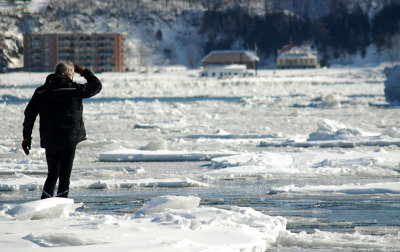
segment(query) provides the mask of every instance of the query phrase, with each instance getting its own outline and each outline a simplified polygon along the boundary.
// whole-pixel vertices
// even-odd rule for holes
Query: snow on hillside
[[[16,68],[23,67],[22,50],[22,34],[28,32],[117,32],[126,34],[126,65],[128,69],[142,72],[147,71],[153,66],[174,65],[183,65],[191,68],[200,66],[202,58],[205,54],[204,49],[208,39],[206,34],[199,33],[201,17],[206,9],[215,9],[218,1],[209,2],[207,7],[203,2],[178,0],[174,1],[153,1],[149,0],[135,1],[106,1],[90,0],[86,1],[38,0],[31,0],[22,5],[20,0],[13,4],[4,1],[0,1],[0,33],[4,33],[6,42],[5,54],[9,68]],[[326,15],[330,10],[330,1],[309,0],[298,1],[288,0],[282,1],[272,0],[266,5],[263,1],[238,2],[251,13],[261,15],[270,10],[286,10],[301,18],[307,15],[312,18]],[[372,46],[368,49],[366,58],[356,55],[347,56],[343,55],[332,62],[336,64],[371,64],[384,61],[388,61],[388,57],[381,57],[389,53],[383,51],[378,54],[376,47]],[[372,18],[377,11],[381,10],[385,3],[377,0],[352,0],[346,2],[350,10],[359,4],[366,13]],[[274,67],[275,61],[274,55],[266,59],[262,59],[260,67]],[[232,7],[234,3],[225,3],[217,7],[221,9]],[[238,47],[246,47],[243,43],[239,42]],[[391,0],[390,2],[400,2],[400,0]]]

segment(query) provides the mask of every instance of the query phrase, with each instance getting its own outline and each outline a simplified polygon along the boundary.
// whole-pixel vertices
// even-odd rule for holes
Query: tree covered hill
[[[42,8],[32,4],[39,0],[24,1],[0,0],[0,33],[5,35],[5,57],[1,60],[11,67],[22,67],[22,34],[28,32],[121,32],[126,34],[126,63],[128,69],[133,70],[156,65],[178,64],[193,67],[199,66],[203,57],[211,50],[220,49],[257,49],[262,61],[273,62],[278,49],[290,42],[294,44],[309,43],[318,50],[322,65],[328,65],[344,56],[355,55],[366,56],[373,46],[375,52],[389,55],[384,59],[400,60],[400,34],[400,0],[213,0],[110,0],[106,1],[94,0],[41,0]]]

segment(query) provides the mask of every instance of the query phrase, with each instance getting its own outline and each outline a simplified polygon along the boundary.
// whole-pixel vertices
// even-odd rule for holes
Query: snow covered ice
[[[399,108],[386,100],[387,79],[383,65],[374,67],[335,67],[328,69],[286,70],[258,70],[258,77],[219,79],[197,77],[199,71],[179,68],[166,68],[154,73],[103,73],[98,75],[105,86],[100,95],[84,102],[84,118],[89,139],[79,144],[72,174],[70,199],[53,198],[43,201],[39,200],[47,169],[44,152],[39,146],[38,125],[35,126],[31,154],[25,157],[20,147],[24,109],[35,88],[43,83],[46,73],[9,73],[0,75],[0,104],[2,140],[0,144],[0,251],[22,251],[54,249],[64,251],[77,248],[89,251],[220,251],[302,251],[335,250],[394,251],[400,247],[400,146],[400,129]]]

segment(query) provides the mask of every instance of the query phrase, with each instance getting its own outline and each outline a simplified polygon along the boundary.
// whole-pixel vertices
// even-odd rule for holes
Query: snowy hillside
[[[183,65],[187,67],[198,67],[210,46],[210,41],[218,40],[220,44],[226,40],[225,31],[216,34],[204,30],[204,14],[208,11],[218,12],[238,7],[250,16],[261,16],[269,12],[284,11],[285,15],[293,15],[299,18],[319,18],[330,13],[334,8],[332,1],[306,0],[288,0],[280,1],[276,0],[262,1],[258,0],[244,1],[233,1],[221,0],[215,1],[185,0],[143,0],[139,1],[119,0],[102,1],[96,0],[79,1],[75,0],[50,0],[10,1],[2,0],[0,4],[0,33],[5,34],[5,58],[9,68],[17,68],[23,66],[22,34],[28,32],[115,32],[126,34],[126,65],[128,70],[145,71],[154,66],[173,65]],[[379,49],[380,54],[372,43],[365,51],[366,57],[339,52],[339,57],[332,58],[332,63],[354,63],[354,61],[371,63],[390,60],[390,51]],[[359,6],[370,19],[385,6],[391,3],[400,3],[400,0],[383,1],[375,0],[352,0],[345,3],[350,11]],[[241,37],[237,37],[228,47],[245,48],[253,47],[254,43],[250,43]],[[262,59],[261,66],[272,66],[276,56],[266,54]],[[275,53],[275,47],[270,50]]]

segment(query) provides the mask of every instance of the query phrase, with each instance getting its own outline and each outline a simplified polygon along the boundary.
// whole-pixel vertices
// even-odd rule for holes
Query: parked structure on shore
[[[55,34],[29,33],[24,35],[24,69],[27,71],[41,72],[42,71],[53,71],[56,64],[60,61],[70,61],[84,66],[95,72],[110,72],[108,71],[119,72],[124,71],[125,34],[101,33],[69,33]]]
[[[281,69],[284,68],[318,68],[318,61],[317,52],[312,49],[310,45],[294,46],[291,44],[285,45],[282,49],[278,50],[277,63],[277,67]]]

